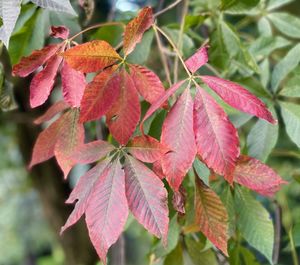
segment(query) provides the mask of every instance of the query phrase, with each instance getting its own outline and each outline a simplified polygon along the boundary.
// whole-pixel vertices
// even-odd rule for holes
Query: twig
[[[295,265],[299,265],[297,253],[293,237],[292,229],[290,227],[288,234],[289,239],[290,241],[291,249],[293,260],[293,264]]]
[[[176,1],[160,11],[154,14],[154,16],[155,18],[171,9],[181,2],[183,0],[178,0]]]
[[[160,37],[158,33],[156,28],[154,26],[153,28],[154,30],[157,43],[160,54],[161,59],[166,75],[167,80],[169,84],[170,87],[172,84],[170,75],[170,71],[168,65],[168,61],[167,63],[166,57],[163,51],[163,48]]]
[[[278,263],[280,247],[281,229],[281,209],[279,204],[275,201],[274,200],[275,212],[275,219],[274,217],[275,225],[275,233],[274,248],[272,260],[273,260],[273,264],[277,264]]]

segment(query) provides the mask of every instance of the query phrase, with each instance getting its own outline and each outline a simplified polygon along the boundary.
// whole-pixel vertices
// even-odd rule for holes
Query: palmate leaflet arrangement
[[[240,154],[238,132],[228,118],[226,113],[213,97],[202,87],[204,83],[228,104],[237,109],[272,123],[277,123],[263,102],[240,85],[215,76],[196,76],[197,70],[209,61],[208,48],[205,44],[193,55],[184,62],[190,78],[178,82],[166,91],[159,78],[155,73],[143,66],[128,63],[126,59],[143,37],[144,32],[152,26],[156,28],[152,8],[146,7],[125,27],[123,46],[124,58],[107,42],[100,40],[75,45],[68,39],[69,31],[64,27],[52,27],[52,36],[64,40],[60,43],[48,46],[22,59],[13,69],[13,75],[25,77],[43,67],[33,78],[30,87],[30,103],[32,107],[40,106],[47,100],[54,85],[58,71],[61,75],[63,96],[64,100],[56,103],[41,117],[36,120],[37,124],[48,121],[61,112],[59,117],[39,135],[34,148],[30,167],[47,160],[54,156],[66,177],[74,165],[79,163],[84,164],[99,162],[82,176],[69,197],[66,203],[77,203],[61,232],[77,222],[84,213],[91,240],[101,260],[106,264],[106,254],[111,245],[116,242],[123,230],[130,210],[133,215],[149,232],[167,242],[169,219],[168,194],[162,179],[165,178],[168,184],[180,200],[180,190],[183,181],[192,166],[196,156],[203,161],[213,174],[222,175],[234,188],[233,183],[237,183],[266,196],[272,196],[284,182],[271,168],[257,160]],[[228,226],[226,209],[217,194],[200,180],[196,179],[194,225],[220,250],[227,256]],[[83,123],[100,118],[105,115],[108,130],[120,146],[99,140],[84,144],[84,130]],[[172,105],[163,123],[160,141],[145,134],[143,127],[146,120],[162,107],[168,108],[168,98],[177,97],[176,102]],[[141,121],[141,97],[152,104]],[[86,83],[86,73],[97,73],[91,83]],[[143,163],[153,163],[152,170]],[[133,136],[137,130],[139,135]]]

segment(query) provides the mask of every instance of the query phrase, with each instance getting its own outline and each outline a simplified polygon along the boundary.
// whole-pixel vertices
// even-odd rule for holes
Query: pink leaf
[[[162,170],[161,163],[161,161],[155,161],[153,164],[152,170],[161,180],[165,178],[165,176]]]
[[[152,163],[156,161],[161,159],[165,153],[166,153],[171,150],[170,149],[164,145],[162,144],[157,140],[156,139],[149,136],[137,136],[131,140],[126,149],[136,158],[144,162],[148,163]]]
[[[167,101],[169,97],[175,93],[181,86],[185,81],[186,80],[182,80],[180,81],[172,86],[172,87],[165,91],[163,95],[157,99],[157,101],[151,105],[149,109],[147,111],[140,125],[141,131],[143,131],[143,125],[146,120],[158,109]]]
[[[35,50],[31,55],[27,57],[23,57],[19,63],[13,66],[12,73],[15,76],[25,77],[27,76],[36,70],[41,66],[51,57],[56,53],[61,46],[62,45],[49,45],[40,50]]]
[[[66,63],[68,62],[64,62],[61,70],[62,84],[63,95],[65,100],[70,106],[75,107],[80,107],[80,104],[86,84],[86,82],[84,74],[73,69]]]
[[[152,104],[154,103],[164,94],[165,90],[159,78],[155,73],[144,67],[139,65],[131,65],[130,68],[130,74],[135,85],[137,89],[142,96],[145,100]]]
[[[193,73],[195,73],[197,70],[208,62],[208,56],[207,51],[208,47],[207,46],[203,46],[205,47],[202,47],[194,54],[185,61],[185,63],[188,69]]]
[[[140,162],[127,155],[125,164],[126,194],[130,210],[140,223],[150,232],[156,236],[163,239],[166,244],[167,241],[169,217],[168,219],[167,192],[161,180],[150,169]]]
[[[187,172],[192,165],[197,151],[195,141],[193,130],[193,101],[189,89],[186,89],[177,101],[167,116],[162,127],[161,142],[170,148],[173,151],[168,153],[162,158],[162,168],[170,185],[174,191],[178,191],[179,188]]]
[[[233,82],[216,77],[212,76],[201,76],[201,79],[223,99],[227,103],[233,107],[237,109],[250,114],[266,120],[272,123],[278,122],[272,117],[272,115],[263,102],[247,90],[241,86]]]
[[[74,209],[68,218],[65,224],[61,229],[61,234],[68,228],[77,222],[86,210],[88,203],[89,197],[93,189],[95,184],[99,178],[103,173],[110,160],[106,159],[100,162],[94,167],[88,171],[82,176],[81,176],[79,180],[66,202],[66,203],[71,204],[78,200],[76,204]]]
[[[122,69],[120,73],[120,93],[118,97],[106,115],[107,121],[106,121],[110,131],[113,136],[120,144],[124,145],[127,143],[134,132],[140,118],[140,106],[138,94],[131,78],[128,74],[125,69]]]
[[[64,123],[59,136],[55,145],[54,153],[56,157],[58,163],[64,174],[65,179],[71,169],[75,164],[74,161],[70,159],[71,154],[76,150],[76,148],[84,143],[84,129],[83,125],[79,121],[79,109],[73,109],[68,113],[69,117]]]
[[[194,129],[198,154],[199,154],[204,162],[218,174],[227,176],[231,176],[235,166],[236,161],[239,155],[239,141],[237,131],[228,118],[225,112],[209,94],[198,86],[197,89],[194,104]],[[229,181],[232,183],[233,179]]]
[[[50,106],[49,108],[43,115],[36,119],[34,121],[35,124],[40,124],[46,122],[50,120],[54,117],[59,113],[69,108],[69,105],[62,100],[60,101],[59,101]]]
[[[78,146],[71,156],[71,158],[74,162],[84,164],[92,163],[101,159],[115,149],[115,147],[107,142],[101,140],[97,140],[89,143]]]
[[[47,100],[54,85],[56,75],[59,67],[62,60],[62,57],[58,56],[52,56],[54,57],[50,58],[46,65],[44,69],[36,75],[35,76],[32,80],[30,86],[30,104],[32,108],[33,108],[37,107],[41,105]]]
[[[87,225],[90,238],[101,260],[106,264],[106,254],[111,245],[115,243],[121,234],[127,219],[128,213],[128,205],[125,193],[125,182],[124,173],[118,160],[115,160],[111,166],[104,172],[96,183],[89,197],[88,204],[85,212]]]
[[[139,43],[141,40],[145,31],[151,27],[153,25],[154,21],[153,15],[151,7],[145,7],[139,12],[138,16],[129,22],[125,28],[123,45],[124,49],[124,54],[127,55],[131,53],[134,49],[137,43]]]
[[[106,114],[106,113],[119,96],[120,90],[120,78],[118,74],[113,71],[115,70],[110,68],[105,70],[96,76],[92,82],[88,84],[86,88],[81,102],[81,106],[80,121],[85,122],[91,120],[95,120]]]
[[[287,184],[287,182],[281,179],[281,177],[272,169],[258,160],[257,159],[245,156],[241,156],[238,161],[234,173],[233,172],[234,181],[264,196],[273,196],[280,188],[281,184]]]
[[[51,37],[64,39],[64,40],[68,38],[69,34],[69,29],[66,27],[62,25],[60,26],[51,26],[51,30],[50,35]]]

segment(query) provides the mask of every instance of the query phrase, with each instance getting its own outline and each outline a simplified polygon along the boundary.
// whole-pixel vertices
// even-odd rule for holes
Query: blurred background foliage
[[[213,265],[217,264],[246,265],[269,264],[260,251],[267,247],[265,241],[251,239],[253,226],[262,239],[270,236],[268,228],[272,221],[275,229],[273,259],[274,264],[297,265],[300,248],[300,68],[300,0],[183,0],[177,6],[160,16],[157,22],[179,46],[185,58],[192,54],[203,42],[209,40],[209,66],[201,68],[200,73],[214,74],[240,83],[265,102],[280,122],[275,126],[237,111],[220,101],[239,131],[242,152],[257,158],[271,166],[288,182],[274,198],[269,199],[237,188],[234,193],[224,182],[208,180],[209,171],[199,160],[193,165],[198,175],[220,195],[229,212],[231,232],[235,240],[230,240],[229,249],[230,258],[225,258],[199,233],[184,233],[178,224],[185,221],[172,208],[168,248],[163,248],[162,243],[152,237],[130,217],[123,236],[111,250],[109,261],[111,265],[140,265],[144,264],[159,265]],[[62,182],[62,174],[52,160],[28,172],[26,168],[34,141],[40,129],[32,124],[33,118],[45,111],[43,107],[33,111],[28,106],[28,86],[30,79],[21,80],[11,77],[11,66],[19,61],[21,57],[55,40],[49,38],[49,25],[67,25],[73,34],[88,26],[103,21],[116,20],[127,21],[133,17],[142,6],[151,5],[156,12],[176,1],[160,0],[73,0],[72,4],[79,16],[77,17],[40,8],[28,1],[23,1],[21,13],[10,41],[9,49],[1,48],[0,89],[0,148],[1,152],[0,167],[0,265],[28,265],[97,264],[97,258],[86,237],[86,231],[81,224],[71,229],[62,238],[58,236],[59,227],[63,224],[71,208],[63,203],[77,179],[85,168],[75,167],[70,183]],[[135,63],[144,64],[155,71],[168,86],[153,31],[149,30],[128,60]],[[115,25],[90,31],[75,41],[79,42],[102,38],[116,47],[120,42],[123,30]],[[146,122],[146,132],[159,139],[161,123],[167,112],[163,109]],[[175,52],[161,39],[174,81],[185,75],[179,64],[179,76],[173,74]],[[92,139],[102,134],[100,125],[93,122],[87,125],[88,138]],[[192,209],[194,189],[187,178],[184,184],[188,195],[186,209]],[[236,212],[248,220],[248,227],[241,225],[234,218]],[[51,100],[55,101],[60,95],[53,93]],[[192,217],[186,215],[187,224]],[[144,111],[149,106],[145,104]],[[191,171],[189,177],[194,177]],[[266,207],[271,217],[265,211]]]

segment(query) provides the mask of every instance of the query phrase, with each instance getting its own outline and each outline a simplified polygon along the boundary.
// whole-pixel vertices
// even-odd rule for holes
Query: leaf
[[[289,136],[294,143],[299,147],[300,147],[300,106],[296,104],[290,103],[280,102],[281,109],[281,113],[285,124],[286,130]]]
[[[4,0],[0,0],[0,16],[2,19],[2,25],[0,28],[0,39],[5,45],[7,48],[9,45],[9,40],[12,33],[21,10],[21,0],[12,0],[8,1]]]
[[[169,147],[173,151],[166,154],[161,160],[163,172],[165,173],[168,182],[174,191],[178,191],[179,188],[187,172],[192,165],[196,154],[196,147],[193,129],[193,101],[188,88],[187,88],[180,97],[167,115],[162,128],[161,139],[161,143]]]
[[[66,102],[72,107],[80,107],[80,103],[85,89],[86,85],[85,75],[71,68],[67,63],[68,62],[64,62],[61,70],[62,84],[63,95]]]
[[[79,121],[79,109],[71,109],[70,113],[70,117],[65,121],[61,130],[60,135],[55,145],[54,153],[56,157],[58,163],[60,167],[64,173],[64,177],[66,178],[71,169],[76,163],[70,159],[70,155],[76,150],[76,148],[84,143],[84,129],[83,125]]]
[[[271,81],[271,85],[273,92],[277,91],[280,84],[283,79],[286,78],[289,73],[296,68],[300,61],[300,44],[298,44],[292,48],[286,55],[283,59],[282,59],[276,64],[272,73]]]
[[[234,178],[234,181],[260,194],[264,196],[272,196],[279,190],[281,185],[287,183],[282,180],[280,176],[272,169],[258,160],[257,159],[245,156],[241,156],[239,159],[233,174]]]
[[[266,17],[261,17],[258,22],[257,27],[258,25],[258,31],[261,36],[271,37],[272,35],[272,27],[269,21]]]
[[[184,261],[183,250],[180,242],[179,242],[176,247],[176,248],[171,251],[166,257],[164,261],[163,265],[184,265]]]
[[[120,85],[121,79],[118,73],[114,72],[114,69],[109,68],[103,71],[96,76],[91,83],[88,84],[84,92],[83,97],[81,102],[81,106],[80,121],[83,122],[99,119],[101,116],[105,115],[117,99],[120,93]]]
[[[226,10],[227,12],[236,14],[237,13],[243,13],[245,12],[247,14],[252,11],[250,10],[259,4],[257,3],[261,2],[258,0],[222,0],[221,3],[221,8],[222,10]]]
[[[130,153],[136,158],[144,162],[149,163],[153,163],[156,161],[160,160],[163,156],[164,154],[170,151],[170,149],[164,145],[154,138],[153,138],[149,136],[138,136],[134,138],[127,144],[126,150]]]
[[[50,106],[48,110],[41,116],[34,120],[34,123],[37,124],[41,124],[50,120],[59,113],[69,108],[69,105],[62,100],[60,101],[59,101]]]
[[[136,44],[140,42],[145,31],[150,28],[153,24],[154,23],[154,19],[151,7],[145,7],[139,12],[138,16],[128,23],[125,29],[123,45],[124,53],[126,55],[130,54],[134,49],[136,45]]]
[[[70,30],[66,27],[62,25],[63,26],[51,26],[51,31],[50,36],[55,38],[59,38],[64,40],[68,38],[69,36]]]
[[[137,91],[131,78],[124,68],[120,73],[120,93],[118,97],[106,115],[106,121],[109,128],[110,132],[113,136],[120,144],[125,145],[129,140],[135,130],[140,118],[140,105]]]
[[[38,73],[32,80],[30,86],[30,106],[33,108],[37,107],[43,104],[48,98],[53,88],[58,69],[62,61],[62,57],[58,56],[54,56],[49,59],[49,60],[43,70]]]
[[[251,114],[268,121],[271,123],[276,123],[277,121],[273,118],[271,114],[262,101],[252,94],[247,90],[239,85],[233,82],[216,77],[212,76],[201,76],[202,81],[208,85],[212,89],[227,103],[233,107],[241,111]]]
[[[297,72],[294,76],[289,79],[282,90],[280,90],[279,94],[283,96],[289,97],[293,97],[297,98],[300,97],[300,72]]]
[[[197,152],[201,157],[208,167],[213,169],[217,173],[224,176],[231,184],[233,180],[229,178],[234,169],[236,161],[239,155],[239,142],[237,130],[235,128],[229,120],[225,112],[210,95],[198,86],[197,89],[194,104],[194,130],[197,148]]]
[[[207,250],[203,250],[204,246],[200,240],[196,241],[194,238],[186,236],[184,239],[185,244],[187,248],[187,251],[192,260],[194,265],[202,264],[213,265],[218,265],[218,262],[214,253],[211,249]]]
[[[77,16],[77,15],[70,3],[70,1],[68,0],[63,1],[59,0],[29,0],[32,2],[41,7],[54,11],[59,12],[64,12],[73,15]]]
[[[215,192],[208,187],[203,184],[200,180],[196,179],[195,202],[195,224],[199,227],[201,232],[219,249],[228,257],[227,249],[228,231],[228,219],[227,212],[225,207],[222,203],[220,199]]]
[[[271,20],[271,21],[278,30],[283,34],[289,37],[294,38],[300,38],[300,20],[299,18],[288,13],[280,12],[273,12],[269,14],[268,14],[267,18]]]
[[[263,120],[258,120],[254,126],[253,126],[248,135],[247,138],[248,154],[253,157],[254,157],[262,161],[266,161],[269,155],[275,146],[277,142],[278,138],[278,125],[274,125],[267,122]],[[276,117],[275,112],[275,110],[272,111],[274,117]]]
[[[189,70],[193,73],[195,73],[197,70],[208,62],[208,56],[207,52],[208,46],[203,46],[194,54],[185,61],[185,64]]]
[[[242,235],[247,241],[251,246],[255,248],[263,254],[269,261],[272,265],[272,256],[274,240],[274,230],[272,221],[269,214],[263,206],[256,200],[252,197],[250,193],[236,188],[235,191],[235,206],[237,213],[237,224],[240,231]]]
[[[104,172],[109,163],[109,159],[107,159],[100,162],[94,167],[88,171],[82,176],[80,178],[75,187],[72,191],[69,197],[65,203],[72,204],[76,201],[76,204],[74,209],[68,218],[65,224],[61,229],[60,234],[61,234],[67,229],[74,224],[79,220],[86,210],[89,200],[89,198],[94,189],[94,186],[97,182]]]
[[[104,68],[113,64],[118,60],[122,59],[116,52],[113,47],[111,47],[109,43],[99,40],[95,40],[93,41],[84,43],[76,46],[66,51],[62,55],[70,66],[76,70],[80,71],[85,73],[96,72]]]
[[[105,141],[99,140],[78,146],[74,152],[72,154],[70,158],[75,162],[77,163],[86,164],[92,163],[94,162],[102,159],[115,149],[115,147],[109,143]]]
[[[125,180],[126,192],[129,208],[138,221],[150,232],[159,238],[162,238],[165,243],[167,243],[168,229],[169,220],[168,216],[167,197],[167,192],[161,180],[147,167],[143,164],[132,157],[126,156],[125,164],[124,168],[125,172]]]
[[[267,10],[270,11],[271,11],[280,7],[284,5],[286,5],[294,1],[295,0],[270,0],[268,1]]]
[[[146,68],[142,66],[136,65],[130,65],[130,75],[134,83],[136,88],[146,101],[147,101],[152,104],[154,103],[164,94],[165,90],[163,85],[158,76],[153,72]]]
[[[34,51],[31,55],[27,57],[23,57],[19,63],[13,66],[12,73],[15,76],[25,77],[27,76],[36,70],[52,57],[58,50],[60,47],[60,45],[49,45],[40,50]]]
[[[194,161],[193,166],[193,167],[195,171],[195,175],[201,179],[207,187],[208,185],[209,187],[209,183],[210,171],[206,166],[205,164],[201,162],[197,157]]]
[[[140,125],[141,131],[143,131],[143,125],[146,120],[158,109],[167,101],[169,97],[175,93],[181,86],[185,81],[186,80],[182,80],[180,81],[167,90],[165,92],[161,97],[157,99],[157,101],[153,103],[147,111]]]

